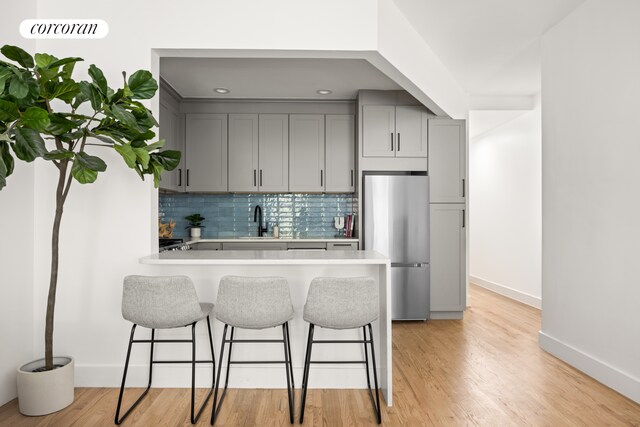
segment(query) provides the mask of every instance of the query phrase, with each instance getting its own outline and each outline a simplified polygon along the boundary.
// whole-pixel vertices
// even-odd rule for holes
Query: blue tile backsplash
[[[162,222],[176,221],[173,238],[185,238],[189,236],[189,232],[186,228],[188,224],[184,217],[194,213],[199,213],[206,218],[202,232],[202,238],[235,238],[247,236],[257,236],[257,223],[253,222],[254,207],[259,204],[262,208],[264,220],[269,223],[269,229],[266,235],[271,235],[273,225],[278,223],[280,238],[334,238],[337,232],[334,226],[334,217],[354,213],[357,208],[357,200],[352,194],[168,194],[160,193],[159,198],[159,216]]]

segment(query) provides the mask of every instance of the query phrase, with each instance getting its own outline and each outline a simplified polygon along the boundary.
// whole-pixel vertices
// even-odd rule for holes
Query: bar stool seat
[[[158,277],[133,275],[125,277],[123,286],[122,309],[123,318],[133,323],[131,331],[121,386],[115,416],[115,424],[120,424],[142,400],[147,395],[152,383],[153,364],[162,363],[190,363],[192,372],[190,417],[192,425],[196,423],[213,392],[215,373],[215,357],[209,316],[214,306],[213,304],[199,302],[194,285],[190,278],[185,276],[172,276]],[[132,347],[136,343],[150,343],[150,362],[147,388],[120,418],[120,414]],[[192,360],[154,360],[154,348],[156,343],[192,343]],[[195,368],[198,363],[212,364],[213,371],[211,388],[197,412],[195,408]],[[197,322],[206,318],[207,323],[211,360],[196,360],[196,342],[195,331]],[[170,329],[191,326],[191,339],[155,339],[155,329]],[[151,329],[151,336],[149,340],[134,339],[137,325]]]
[[[378,287],[375,280],[369,277],[339,278],[329,277],[319,277],[312,280],[308,292],[303,315],[304,320],[309,322],[309,326],[302,384],[300,423],[303,423],[310,368],[310,364],[341,364],[346,363],[365,364],[367,384],[377,423],[381,423],[380,403],[373,336],[371,322],[377,319],[379,310]],[[347,361],[341,360],[325,360],[317,361],[311,359],[313,344],[348,344],[364,344],[364,360]],[[314,340],[314,330],[316,326],[338,330],[362,328],[364,338],[360,340]],[[374,380],[375,398],[371,388],[369,368],[369,355],[367,344],[370,346],[372,366]]]
[[[258,277],[224,276],[220,281],[216,305],[215,317],[224,323],[224,327],[213,402],[211,425],[215,423],[227,390],[231,364],[285,364],[286,373],[290,424],[294,423],[295,388],[291,358],[290,340],[288,322],[295,316],[287,280],[281,277]],[[285,360],[271,360],[235,361],[230,358],[234,345],[240,343],[283,343]],[[282,327],[282,339],[240,339],[234,338],[236,328],[256,330],[270,328],[278,326]],[[227,368],[224,387],[218,403],[218,392],[221,379],[223,358],[226,344],[228,344]],[[226,337],[229,325],[231,328],[230,337]]]

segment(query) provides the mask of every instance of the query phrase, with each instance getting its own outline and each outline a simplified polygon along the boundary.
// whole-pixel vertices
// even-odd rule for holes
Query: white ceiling
[[[160,69],[161,77],[175,89],[182,97],[189,98],[306,99],[355,99],[358,89],[401,90],[399,86],[367,61],[360,59],[305,59],[243,58],[161,58]],[[228,88],[231,92],[225,95],[216,94],[213,89],[218,87]],[[333,93],[329,95],[320,95],[315,92],[320,89],[330,89]]]
[[[532,95],[540,92],[540,38],[542,34],[561,20],[585,0],[394,0],[415,29],[425,40],[463,88],[471,95]]]

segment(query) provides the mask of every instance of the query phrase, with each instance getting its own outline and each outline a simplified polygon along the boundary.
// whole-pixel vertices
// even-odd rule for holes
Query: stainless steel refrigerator
[[[430,317],[429,260],[429,176],[421,175],[364,175],[364,248],[376,251],[391,258],[392,320],[424,320]]]

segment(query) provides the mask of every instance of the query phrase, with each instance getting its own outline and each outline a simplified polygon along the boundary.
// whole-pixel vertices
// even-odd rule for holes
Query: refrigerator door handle
[[[424,267],[428,265],[428,263],[393,263],[392,261],[391,266],[392,267],[415,267],[419,268],[420,267]]]

